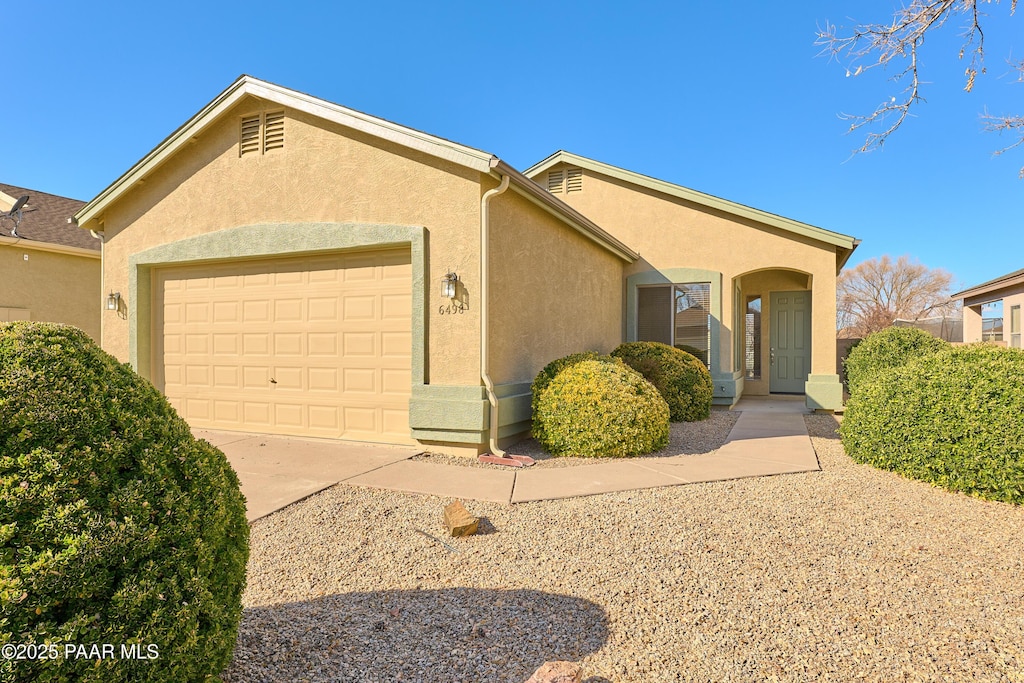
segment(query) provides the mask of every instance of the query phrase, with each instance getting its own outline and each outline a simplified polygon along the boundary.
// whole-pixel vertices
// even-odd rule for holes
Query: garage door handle
[[[270,383],[275,384],[277,384],[277,382],[274,378],[270,378]]]

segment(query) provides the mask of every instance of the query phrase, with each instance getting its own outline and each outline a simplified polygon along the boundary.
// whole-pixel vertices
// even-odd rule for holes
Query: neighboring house
[[[953,301],[963,301],[963,342],[974,342],[995,339],[997,330],[1000,339],[1012,348],[1022,348],[1021,337],[1021,308],[1024,303],[1024,268],[967,289],[952,295]],[[984,305],[997,303],[1001,301],[1003,305],[1003,319],[982,319],[982,309]]]
[[[741,396],[777,392],[806,393],[808,406],[832,410],[841,406],[841,386],[834,372],[835,278],[856,240],[561,152],[530,170],[541,186],[495,156],[244,75],[75,215],[79,226],[104,235],[104,281],[127,315],[105,318],[102,345],[156,383],[192,426],[397,443],[420,443],[451,452],[478,453],[522,437],[530,428],[530,383],[546,362],[587,348],[607,353],[626,339],[659,339],[705,354],[715,382],[715,402],[732,406]],[[745,331],[744,319],[763,321],[764,331]],[[761,297],[765,316],[747,316]],[[760,376],[752,376],[747,358],[757,358]]]
[[[95,339],[100,339],[101,242],[69,223],[69,219],[86,204],[80,201],[11,185],[0,184],[0,321],[29,320],[67,323],[79,327]],[[22,204],[19,200],[26,197],[27,201]]]

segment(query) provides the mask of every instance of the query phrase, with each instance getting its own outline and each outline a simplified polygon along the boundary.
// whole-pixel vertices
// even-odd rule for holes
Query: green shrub
[[[214,681],[232,657],[241,611],[249,533],[238,478],[219,449],[193,438],[187,425],[153,386],[103,351],[76,327],[23,322],[0,325],[0,643],[55,643],[60,659],[35,662],[0,660],[0,680],[83,681]],[[64,644],[112,644],[114,659],[64,658]],[[142,655],[159,655],[154,659],[138,661],[122,659],[121,645],[140,644]]]
[[[708,364],[708,351],[699,349],[690,345],[684,344],[678,344],[674,347],[689,354],[697,358],[706,368]]]
[[[538,374],[531,385],[532,436],[541,442],[544,435],[544,425],[538,418],[538,410],[541,396],[552,380],[563,370],[586,360],[599,360],[603,357],[593,350],[571,354],[557,359],[547,364]]]
[[[541,444],[547,451],[557,455],[572,455],[590,457],[619,457],[647,453],[664,447],[669,441],[669,408],[655,388],[640,375],[623,364],[596,360],[584,360],[560,371],[541,395],[537,415],[543,426]]]
[[[640,373],[655,386],[670,408],[670,418],[673,422],[702,420],[709,417],[713,394],[713,386],[709,371],[697,357],[685,351],[657,342],[627,342],[616,348],[611,355],[622,360],[628,365]]]
[[[862,385],[849,401],[840,431],[845,449],[854,460],[957,491],[989,499],[1021,504],[1024,500],[1024,385],[1024,352],[981,344],[959,347],[928,356],[889,371]]]
[[[922,330],[914,328],[892,327],[869,335],[852,349],[844,363],[848,390],[851,395],[855,394],[865,382],[870,381],[883,371],[903,365],[918,358],[947,349],[950,345],[946,342]]]

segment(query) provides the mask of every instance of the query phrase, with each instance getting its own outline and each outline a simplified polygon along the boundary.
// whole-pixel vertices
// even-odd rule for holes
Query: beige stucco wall
[[[1010,311],[1013,306],[1021,306],[1024,312],[1024,284],[1015,284],[987,293],[965,299],[963,311],[964,319],[964,342],[974,342],[981,341],[983,332],[981,307],[983,303],[990,303],[1002,300],[1003,304],[1003,339],[1009,346],[1010,340]]]
[[[79,327],[97,341],[100,337],[101,305],[101,273],[99,253],[89,256],[58,253],[34,248],[21,244],[0,246],[0,308],[22,308],[30,310],[30,320],[65,323]]]
[[[106,237],[105,277],[107,289],[128,292],[128,256],[155,246],[227,228],[264,223],[342,222],[423,226],[428,230],[427,308],[427,381],[436,384],[479,384],[478,308],[456,316],[439,315],[440,279],[449,267],[457,272],[470,290],[477,290],[480,176],[462,167],[293,110],[286,110],[285,148],[262,154],[237,155],[240,118],[263,110],[260,100],[247,98],[107,209],[102,219]],[[104,328],[103,347],[123,360],[129,360],[129,322],[111,317]],[[130,315],[136,302],[127,301]],[[281,110],[274,104],[267,111]]]
[[[621,342],[621,323],[624,261],[566,225],[512,190],[493,199],[490,211],[490,263],[491,280],[489,326],[490,367],[492,379],[497,383],[528,382],[550,361],[570,353],[591,350],[608,353]]]
[[[641,260],[626,268],[626,276],[649,269],[696,268],[713,270],[723,273],[722,326],[719,348],[723,371],[734,371],[733,336],[734,319],[733,280],[745,274],[770,269],[792,270],[810,276],[813,307],[812,374],[834,374],[836,319],[835,303],[836,247],[813,239],[713,210],[590,171],[584,170],[583,191],[556,195],[641,254]],[[543,184],[546,179],[542,173],[538,180]],[[566,166],[559,163],[553,170]]]

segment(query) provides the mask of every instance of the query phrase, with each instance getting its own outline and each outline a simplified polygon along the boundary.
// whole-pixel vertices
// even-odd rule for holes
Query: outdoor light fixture
[[[111,292],[108,296],[106,300],[106,310],[119,310],[121,298],[120,292]]]
[[[455,272],[450,271],[441,279],[442,291],[442,296],[454,300],[457,296],[457,291],[456,284],[459,279]]]

